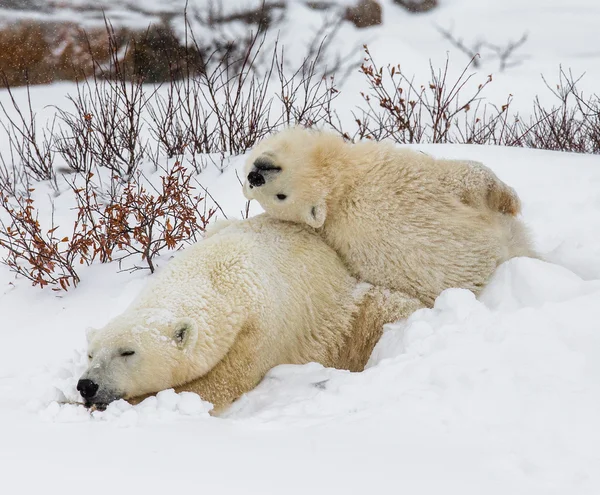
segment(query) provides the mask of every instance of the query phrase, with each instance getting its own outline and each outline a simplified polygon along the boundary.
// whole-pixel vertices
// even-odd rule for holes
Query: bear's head
[[[189,318],[176,318],[167,310],[140,310],[125,313],[114,319],[101,329],[88,331],[88,367],[77,384],[77,388],[88,406],[102,407],[117,399],[137,397],[156,392],[184,383],[194,378],[190,373],[200,373],[207,370],[198,370],[198,364],[194,356],[194,351],[198,338],[197,324]]]
[[[245,167],[245,179],[243,190],[247,199],[255,199],[269,215],[279,219],[307,224],[315,228],[321,227],[325,221],[327,213],[327,198],[331,185],[327,169],[328,161],[335,155],[343,141],[335,135],[301,128],[288,128],[260,142],[250,154]]]

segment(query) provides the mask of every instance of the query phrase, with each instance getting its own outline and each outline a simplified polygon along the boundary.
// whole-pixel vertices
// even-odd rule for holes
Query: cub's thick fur
[[[400,148],[388,143],[367,141],[356,144],[345,143],[338,135],[292,127],[264,140],[252,151],[246,165],[244,193],[248,199],[257,199],[268,215],[285,220],[307,224],[317,229],[322,238],[339,253],[353,274],[367,282],[407,293],[430,305],[444,289],[452,287],[467,288],[478,294],[499,264],[512,257],[534,255],[526,229],[516,215],[520,210],[520,202],[514,190],[502,182],[487,168],[476,162],[436,159],[422,153]]]
[[[382,332],[383,324],[406,317],[422,305],[418,300],[399,293],[356,282],[333,249],[309,228],[262,215],[248,220],[224,224],[214,229],[208,238],[188,248],[167,265],[149,284],[125,312],[111,321],[102,329],[90,332],[88,336],[89,366],[79,382],[78,388],[88,405],[104,405],[118,398],[135,399],[172,387],[179,391],[194,391],[220,409],[257,385],[268,370],[277,365],[317,362],[326,366],[357,371],[362,370]]]

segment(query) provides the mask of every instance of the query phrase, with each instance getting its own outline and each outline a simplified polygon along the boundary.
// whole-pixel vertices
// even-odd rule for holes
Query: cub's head
[[[327,211],[326,202],[330,184],[327,175],[327,163],[343,141],[335,135],[299,128],[289,128],[263,140],[251,152],[245,167],[245,179],[243,190],[247,199],[255,199],[269,215],[284,220],[307,224],[315,228],[321,227],[325,221]]]
[[[115,400],[122,398],[130,398],[157,392],[186,382],[194,378],[189,376],[191,359],[198,337],[198,329],[196,323],[188,318],[176,318],[168,310],[146,310],[126,313],[112,320],[104,329],[88,331],[88,367],[76,386],[87,406],[103,407]]]

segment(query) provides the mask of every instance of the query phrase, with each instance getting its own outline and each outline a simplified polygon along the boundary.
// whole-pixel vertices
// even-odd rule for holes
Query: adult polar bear
[[[481,164],[467,161],[437,160],[425,154],[397,147],[390,143],[368,141],[350,145],[336,134],[299,128],[290,128],[264,140],[250,153],[246,166],[244,193],[248,199],[256,199],[268,214],[281,219],[307,224],[317,229],[325,241],[339,253],[353,274],[364,281],[404,292],[430,305],[445,288],[456,287],[469,289],[478,294],[498,265],[514,256],[535,256],[524,225],[516,216],[520,210],[520,202],[515,192]]]
[[[108,323],[104,329],[88,332],[89,367],[79,381],[77,387],[87,404],[101,406],[119,398],[131,399],[174,387],[179,391],[194,391],[220,409],[256,386],[268,370],[277,365],[318,362],[326,366],[357,371],[362,370],[382,332],[383,325],[407,316],[422,306],[419,301],[401,294],[359,283],[350,274],[335,252],[308,228],[262,215],[245,221],[223,224],[204,240],[186,249],[157,274],[125,312]]]

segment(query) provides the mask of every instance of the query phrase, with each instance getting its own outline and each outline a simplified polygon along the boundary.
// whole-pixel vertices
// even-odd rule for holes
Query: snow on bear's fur
[[[351,145],[335,134],[291,127],[260,142],[251,153],[246,163],[244,193],[248,199],[256,199],[268,214],[277,218],[309,225],[317,230],[324,240],[338,252],[354,275],[366,282],[404,292],[430,305],[445,288],[455,287],[469,289],[477,294],[483,288],[498,265],[514,256],[534,256],[525,226],[516,216],[520,210],[520,202],[514,190],[498,179],[493,172],[478,162],[451,160],[437,160],[423,153],[397,147],[390,143],[367,141]]]
[[[277,365],[317,362],[327,366],[355,371],[362,370],[382,332],[383,325],[407,316],[422,305],[419,301],[398,293],[359,283],[350,274],[335,252],[307,227],[263,216],[218,226],[206,239],[186,249],[157,274],[127,310],[99,330],[91,331],[88,336],[89,367],[77,385],[87,404],[101,406],[119,398],[132,399],[173,387],[178,391],[192,391],[221,408],[256,386],[268,370]]]

